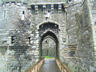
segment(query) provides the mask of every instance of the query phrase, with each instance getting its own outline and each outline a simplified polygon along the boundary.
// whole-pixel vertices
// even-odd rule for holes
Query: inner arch
[[[47,32],[43,35],[41,36],[40,45],[40,57],[41,57],[45,56],[43,55],[43,51],[42,46],[43,48],[42,44],[43,46],[44,41],[48,40],[49,37],[49,40],[53,41],[56,46],[55,45],[56,49],[55,47],[53,53],[54,51],[54,54],[55,54],[55,52],[56,50],[56,55],[55,55],[53,55],[55,57],[58,57],[58,47],[59,43],[57,38],[55,34],[49,31]],[[48,52],[47,50],[46,52]],[[49,55],[51,56],[53,56],[51,55]],[[49,41],[49,43],[50,43],[50,42]],[[47,47],[47,49],[48,49],[48,48]],[[50,51],[50,50],[49,49],[49,51]]]
[[[42,42],[42,56],[43,56],[56,57],[56,43],[53,38],[52,38],[49,36],[47,36],[47,38],[46,36]]]

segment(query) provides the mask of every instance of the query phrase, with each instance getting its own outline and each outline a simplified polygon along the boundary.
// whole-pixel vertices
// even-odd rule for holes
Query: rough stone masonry
[[[54,46],[55,52],[56,57],[60,59],[72,72],[96,72],[96,26],[96,0],[0,0],[0,72],[23,72],[28,68],[34,64],[41,59],[43,55],[42,54],[43,48],[41,48],[45,46],[43,42],[48,39],[50,40],[50,39],[54,40],[51,42],[55,42],[56,46]],[[51,52],[50,54],[54,53],[51,51],[50,51]]]

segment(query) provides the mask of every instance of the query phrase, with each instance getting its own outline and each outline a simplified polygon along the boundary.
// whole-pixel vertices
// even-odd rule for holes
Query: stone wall
[[[29,19],[28,19],[30,16],[29,12],[26,7],[27,6],[20,4],[22,3],[8,3],[6,4],[5,4],[1,6],[0,7],[0,65],[1,65],[0,69],[1,69],[0,71],[9,72],[23,72],[30,66],[31,66],[39,60],[39,54],[38,49],[36,46],[35,48],[36,44],[37,43],[31,43],[33,42],[29,40],[33,38],[36,40],[35,38],[37,34],[35,31],[36,30],[31,28],[33,27],[32,25],[30,29],[30,27],[31,23]]]
[[[67,50],[67,56],[66,55],[66,51],[64,54],[63,50],[61,53],[63,52],[63,56],[65,54],[65,58],[63,57],[62,61],[69,67],[72,72],[94,72],[95,68],[94,67],[94,58],[93,51],[94,53],[93,40],[92,30],[91,19],[90,12],[88,4],[88,2],[89,1],[85,0],[83,3],[74,5],[68,8],[67,8],[66,12],[67,10],[67,24],[66,28],[67,28],[68,41],[68,45],[71,45],[73,49],[74,48],[76,47],[76,49],[74,54],[75,55],[70,57],[70,55],[68,53],[70,53],[70,50]],[[70,46],[67,47],[70,48]],[[69,59],[68,57],[69,56]]]
[[[93,39],[94,49],[92,53],[92,54],[94,57],[93,61],[93,65],[90,67],[91,71],[95,71],[94,70],[96,71],[96,25],[95,27],[96,21],[96,1],[94,0],[88,0],[88,3],[90,11],[89,11],[91,19],[92,31]]]
[[[66,43],[64,48],[63,48],[61,52],[60,50],[61,57],[62,58],[60,58],[63,63],[67,65],[72,72],[77,72],[78,70],[78,61],[77,63],[78,59],[77,55],[78,53],[77,52],[78,44],[79,40],[78,42],[78,23],[75,22],[79,19],[76,18],[76,14],[79,13],[81,13],[82,7],[81,8],[81,3],[79,4],[75,4],[73,3],[68,5],[70,6],[65,9],[66,11],[66,23],[67,21],[66,26],[66,31],[67,43]]]
[[[64,37],[62,36],[67,34],[66,33],[65,30],[66,30],[65,25],[66,21],[65,20],[65,12],[63,11],[59,12],[58,10],[54,10],[54,13],[49,15],[51,16],[46,20],[46,17],[43,11],[38,11],[38,13],[31,11],[33,10],[28,10],[26,5],[21,3],[8,2],[10,3],[5,3],[1,5],[0,6],[0,58],[0,62],[2,66],[0,67],[1,71],[8,72],[12,72],[10,71],[17,72],[23,72],[30,66],[31,66],[39,60],[40,55],[39,42],[40,39],[38,29],[39,26],[45,23],[51,22],[52,23],[59,25],[60,31],[57,36],[58,36],[58,41],[61,40],[59,43],[60,45],[60,47],[64,47],[64,44],[62,40],[63,38],[66,38],[66,36]],[[59,35],[59,33],[62,34],[62,35]],[[61,18],[58,18],[59,17]],[[60,38],[62,39],[59,39]]]
[[[81,68],[80,72],[81,71],[86,72],[90,71],[91,72],[90,69],[90,67],[93,67],[93,58],[94,58],[92,54],[93,50],[93,44],[92,31],[92,27],[90,18],[88,5],[88,1],[85,1],[83,5],[82,13],[79,15],[77,19],[79,20],[78,27],[79,27],[78,34],[78,38],[79,42],[78,45],[78,49],[77,54],[78,52],[78,57],[80,57],[80,64],[79,64]]]
[[[0,0],[0,4],[6,2],[11,2],[9,1],[14,2],[21,2],[29,4],[34,3],[43,3],[52,2],[50,3],[55,2],[66,2],[68,0],[38,0],[40,1],[36,0]]]

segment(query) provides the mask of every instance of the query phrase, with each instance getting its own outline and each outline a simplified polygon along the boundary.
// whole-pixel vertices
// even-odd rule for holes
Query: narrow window
[[[25,11],[21,12],[24,14],[25,14]]]
[[[28,37],[29,41],[29,45],[30,43],[30,39],[32,38]]]
[[[13,44],[15,41],[15,36],[11,36],[11,43]]]

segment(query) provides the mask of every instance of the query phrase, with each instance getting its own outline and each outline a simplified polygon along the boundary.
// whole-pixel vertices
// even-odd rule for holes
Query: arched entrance
[[[58,51],[59,43],[58,39],[57,35],[58,37],[59,28],[57,24],[51,23],[48,22],[48,23],[43,24],[39,26],[39,32],[40,40],[39,44],[40,50],[40,57],[49,56],[54,57],[58,57],[58,53],[59,55]]]
[[[56,42],[54,38],[48,35],[49,36],[46,36],[42,42],[42,56],[45,56],[56,57]]]
[[[59,43],[57,38],[55,34],[49,31],[48,32],[44,34],[41,38],[40,43],[40,52],[41,56],[47,56],[45,55],[53,57],[58,57],[58,43]],[[47,44],[44,46],[42,45]],[[45,42],[45,43],[44,44],[44,42]],[[44,54],[44,52],[45,52],[45,53]]]

